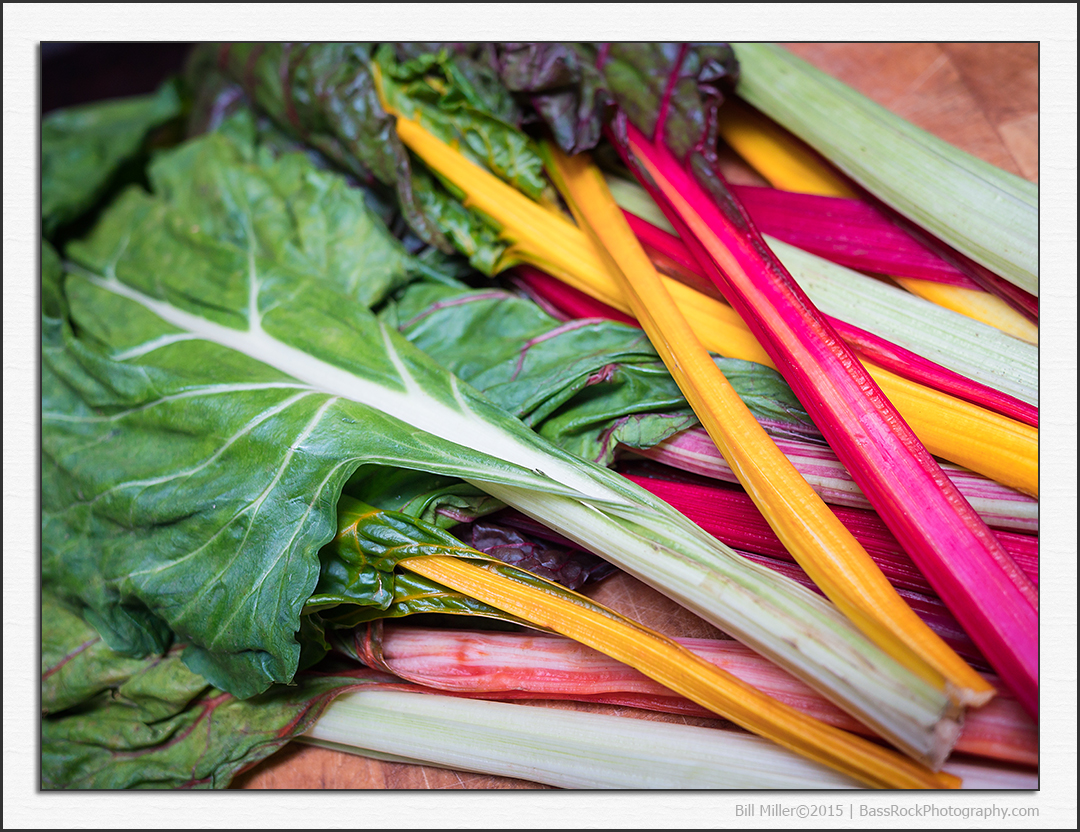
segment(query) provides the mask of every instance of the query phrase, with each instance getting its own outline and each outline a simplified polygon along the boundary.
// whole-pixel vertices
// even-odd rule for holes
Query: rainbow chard
[[[795,584],[747,563],[671,508],[616,474],[553,446],[421,352],[369,309],[405,278],[409,258],[365,207],[364,195],[296,153],[277,158],[255,142],[243,121],[159,155],[149,172],[152,193],[131,188],[110,204],[88,236],[67,246],[65,265],[49,260],[43,283],[43,430],[42,579],[79,607],[112,645],[142,656],[183,640],[186,665],[235,696],[249,696],[292,679],[320,645],[303,627],[303,611],[319,580],[319,550],[335,535],[339,494],[362,465],[379,464],[456,477],[529,514],[655,586],[800,674],[917,757],[937,765],[948,752],[952,710],[946,697],[873,646],[834,607]]]
[[[713,170],[713,194],[708,193],[667,148],[624,119],[612,132],[628,165],[662,208],[708,276],[748,324],[880,515],[1030,714],[1038,713],[1038,592],[945,475],[878,387],[765,243],[733,193],[715,188],[721,177]],[[690,153],[687,162],[689,169],[709,164],[701,154]],[[625,124],[625,142],[616,132]]]
[[[470,205],[494,221],[504,238],[516,247],[516,255],[541,267],[558,269],[558,276],[573,280],[583,269],[589,273],[587,280],[609,275],[610,269],[585,235],[571,233],[575,229],[564,218],[528,199],[519,192],[489,174],[436,136],[420,122],[403,114],[394,102],[393,88],[380,72],[375,85],[384,93],[384,107],[397,114],[397,132],[402,141],[460,193],[465,195]],[[1014,578],[1027,585],[1028,597],[1018,590],[1021,600],[1027,602],[1032,625],[1035,619],[1034,589],[995,541],[981,540],[991,558],[996,558],[997,571],[1003,582]],[[922,450],[921,460],[927,467],[920,481],[924,486],[933,484],[932,475],[937,465],[904,425],[908,439]],[[968,506],[972,526],[959,525],[958,533],[963,538],[965,530],[979,544],[979,527],[985,539],[990,533]],[[936,504],[945,510],[944,516],[934,520],[947,524],[950,517],[955,518],[957,509],[943,497]],[[895,533],[906,546],[905,536],[926,539],[925,525]],[[1025,656],[1031,661],[1023,669],[1034,692],[1034,665],[1033,652]],[[1030,648],[1034,651],[1035,627],[1025,627]],[[617,303],[622,291],[616,279],[611,296]],[[858,372],[867,383],[871,379],[859,366]],[[915,503],[915,495],[909,495],[902,502]],[[683,173],[673,158],[670,162],[678,172]],[[857,363],[846,351],[848,363]],[[650,171],[654,180],[660,172]],[[858,415],[849,413],[848,418],[854,420]],[[878,390],[879,402],[885,400]],[[1006,645],[1000,650],[1012,652]],[[1017,675],[1002,671],[1003,676]],[[908,526],[917,525],[909,519]],[[891,491],[884,492],[891,499]]]

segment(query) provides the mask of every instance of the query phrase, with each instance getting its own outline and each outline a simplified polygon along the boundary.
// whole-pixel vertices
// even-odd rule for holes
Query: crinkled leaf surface
[[[333,696],[356,686],[391,682],[384,674],[303,674],[296,685],[279,686],[246,701],[215,689],[185,666],[175,651],[135,660],[110,650],[87,623],[49,593],[42,594],[42,741],[41,784],[43,789],[198,788],[224,788],[237,773],[266,757],[309,728]]]
[[[525,94],[549,128],[560,149],[572,154],[594,149],[600,141],[604,124],[611,114],[611,104],[617,103],[639,129],[650,136],[664,115],[664,140],[680,158],[695,148],[712,148],[716,140],[714,109],[734,87],[739,72],[732,48],[728,44],[636,42],[604,44],[556,42],[500,43],[495,61],[501,79],[511,91]]]
[[[165,650],[173,633],[186,644],[186,665],[228,691],[244,697],[291,679],[299,663],[299,616],[319,577],[318,549],[334,535],[336,502],[343,483],[361,463],[380,463],[570,496],[622,501],[576,464],[441,369],[373,317],[366,306],[394,282],[395,247],[354,194],[299,155],[275,160],[214,133],[161,157],[151,171],[152,195],[133,189],[109,208],[90,237],[67,248],[71,264],[57,301],[48,293],[43,350],[43,580],[80,605],[114,650],[137,656]]]
[[[504,508],[504,504],[477,488],[456,478],[439,476],[407,469],[371,465],[361,466],[345,486],[345,493],[361,501],[389,510],[402,512],[439,528],[448,529],[455,525],[468,522]]]
[[[485,61],[473,61],[459,50],[454,61],[440,45],[402,44],[377,49],[372,44],[344,43],[291,44],[287,43],[231,44],[201,47],[209,53],[203,62],[220,68],[242,86],[252,101],[281,127],[363,181],[377,182],[394,190],[404,219],[421,239],[450,253],[454,246],[469,256],[474,266],[489,273],[503,248],[489,226],[462,206],[412,160],[395,133],[393,119],[380,104],[373,69],[377,54],[384,81],[384,93],[410,112],[422,113],[425,123],[447,138],[457,139],[472,157],[531,193],[539,194],[544,186],[541,165],[526,136],[515,128],[517,106]]]
[[[557,144],[569,154],[592,150],[601,139],[605,108],[610,101],[602,74],[596,65],[597,51],[595,44],[560,42],[523,42],[498,44],[496,63],[502,80],[511,91],[528,94],[529,102],[548,126]]]
[[[530,100],[558,144],[568,154],[596,149],[606,126],[618,137],[625,133],[625,118],[643,132],[666,146],[689,165],[698,180],[718,196],[725,192],[716,170],[716,110],[737,83],[739,69],[733,48],[727,43],[620,42],[601,44],[543,42],[500,45],[496,61],[502,81],[513,91],[530,95]]]
[[[393,106],[417,118],[443,139],[455,143],[471,158],[535,198],[546,190],[542,164],[527,135],[516,127],[520,114],[516,103],[485,56],[472,56],[468,45],[454,44],[246,44],[201,46],[199,62],[217,72],[221,67],[276,124],[367,184],[378,182],[394,191],[403,217],[419,238],[449,253],[456,249],[467,256],[474,268],[491,275],[507,247],[489,221],[473,211],[409,155],[395,133],[393,118],[385,112],[376,87],[375,66],[381,74],[381,91]]]
[[[308,612],[320,612],[321,619],[334,628],[351,628],[376,619],[398,617],[419,613],[442,613],[484,617],[520,624],[527,622],[398,566],[402,559],[430,556],[445,556],[483,561],[494,560],[463,544],[445,531],[404,513],[379,509],[344,496],[338,506],[338,534],[321,552],[322,566],[318,584],[307,605]]]
[[[312,147],[366,184],[380,183],[395,192],[403,217],[420,239],[451,254],[453,248],[416,196],[410,158],[395,132],[393,119],[385,112],[379,101],[370,67],[372,45],[361,43],[233,43],[202,47],[213,52],[213,60],[229,77],[241,84],[250,99],[288,133]]]
[[[383,313],[386,320],[395,322],[406,337],[441,364],[562,448],[603,465],[612,463],[617,445],[648,448],[697,423],[692,411],[643,332],[638,328],[596,319],[559,322],[530,300],[497,290],[469,291],[415,283]],[[781,376],[770,368],[736,359],[716,358],[725,375],[756,417],[805,428],[813,425]]]
[[[154,94],[106,101],[52,112],[43,119],[41,129],[41,202],[43,229],[46,237],[90,208],[102,197],[122,165],[139,154],[149,131],[181,114],[181,102],[175,83],[167,82]]]
[[[398,62],[392,45],[384,44],[374,55],[383,76],[382,89],[392,109],[418,121],[428,130],[445,142],[456,146],[466,156],[534,199],[540,198],[549,186],[544,176],[542,160],[533,147],[532,140],[506,117],[516,120],[516,109],[508,93],[496,83],[487,85],[488,96],[481,95],[471,78],[460,70],[458,60],[446,49],[427,53],[404,62]],[[502,93],[493,101],[492,93]]]

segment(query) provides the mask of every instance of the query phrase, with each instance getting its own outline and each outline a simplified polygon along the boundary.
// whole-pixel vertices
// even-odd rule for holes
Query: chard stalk
[[[859,784],[747,733],[600,714],[391,690],[364,690],[339,696],[301,740],[306,743],[389,762],[426,765],[529,780],[561,788],[588,789],[857,789]],[[966,789],[1038,789],[1038,777],[1028,769],[977,762],[950,762],[946,776]]]
[[[921,227],[929,230],[967,256],[1031,294],[1038,296],[1038,187],[966,153],[920,129],[774,44],[733,44],[741,69],[738,96],[807,142],[850,177]]]
[[[859,783],[750,734],[559,709],[393,691],[362,691],[343,695],[334,700],[306,737],[317,745],[388,759],[525,779],[563,788],[590,789],[738,789],[859,788]]]
[[[859,309],[858,323],[861,327],[919,355],[1036,408],[1038,403],[1038,347],[1006,335],[993,328],[957,315],[895,287],[843,267],[770,237],[765,237],[773,251],[798,279],[800,285],[822,311],[837,318],[847,319],[851,308]]]
[[[741,401],[682,316],[608,190],[601,171],[583,154],[569,157],[548,144],[544,150],[553,180],[601,254],[610,258],[612,267],[628,303],[709,435],[775,533],[816,584],[873,641],[932,684],[943,685],[964,704],[984,704],[994,692],[901,601],[869,555],[794,468]]]

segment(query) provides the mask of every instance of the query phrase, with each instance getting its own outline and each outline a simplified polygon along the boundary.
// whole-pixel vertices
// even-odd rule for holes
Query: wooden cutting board
[[[991,163],[1034,181],[1038,182],[1038,44],[919,43],[843,44],[784,44],[795,53],[921,127]],[[542,789],[548,787],[524,781],[418,766],[379,762],[344,753],[294,743],[234,780],[233,787],[243,789]],[[710,625],[678,608],[674,603],[627,576],[612,577],[591,593],[594,598],[669,636],[708,637],[717,633]],[[629,715],[630,709],[559,705],[577,709],[604,710]],[[640,718],[660,718],[637,711]]]

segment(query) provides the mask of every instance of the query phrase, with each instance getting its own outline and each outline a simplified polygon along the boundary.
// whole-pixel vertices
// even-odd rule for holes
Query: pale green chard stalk
[[[809,144],[850,177],[893,208],[977,262],[1031,294],[1038,296],[1038,186],[981,160],[929,134],[776,45],[755,43],[733,43],[741,71],[737,95]]]
[[[586,789],[858,789],[857,782],[748,733],[570,710],[397,691],[365,690],[343,695],[332,701],[319,721],[300,740],[305,743],[388,762],[426,765],[498,776],[519,778],[561,788]],[[1030,769],[970,760],[948,763],[945,776],[962,777],[964,789],[1038,789],[1037,775]]]
[[[890,285],[829,261],[765,235],[769,246],[791,272],[817,307],[826,314],[850,322],[960,374],[1033,405],[1038,405],[1038,348],[989,326]]]
[[[683,789],[691,788],[734,789],[849,789],[861,787],[857,781],[802,758],[753,735],[600,714],[396,691],[364,691],[341,696],[333,702],[304,739],[312,744],[398,762],[430,764],[460,770],[520,778],[562,788]]]

